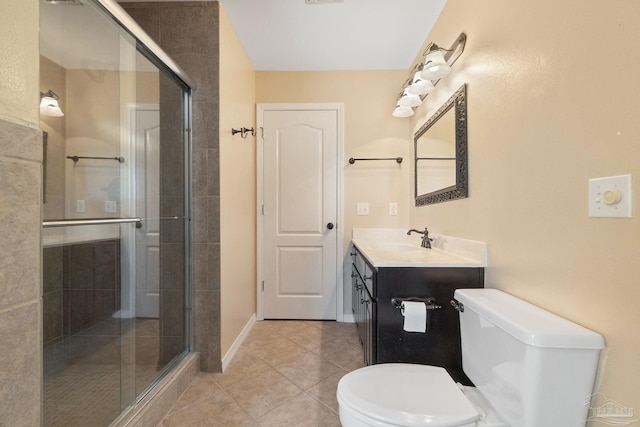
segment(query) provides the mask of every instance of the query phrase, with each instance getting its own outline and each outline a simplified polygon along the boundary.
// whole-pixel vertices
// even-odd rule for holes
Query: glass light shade
[[[415,74],[411,84],[408,88],[409,93],[416,95],[426,95],[434,89],[434,86],[431,80],[426,80],[422,79],[419,72],[415,73]]]
[[[397,105],[392,114],[395,117],[403,118],[412,116],[414,113],[413,109],[409,107],[398,105]]]
[[[420,77],[425,80],[435,80],[440,78],[448,74],[450,70],[450,66],[445,61],[443,53],[439,50],[433,50],[426,56],[424,66],[422,71]]]
[[[40,105],[40,113],[43,115],[58,117],[64,116],[64,114],[60,107],[58,102],[55,98],[47,96],[43,96],[41,100]]]
[[[419,106],[422,102],[422,101],[418,95],[413,94],[409,92],[408,88],[406,88],[403,93],[403,94],[398,101],[399,106],[411,107],[415,107]]]

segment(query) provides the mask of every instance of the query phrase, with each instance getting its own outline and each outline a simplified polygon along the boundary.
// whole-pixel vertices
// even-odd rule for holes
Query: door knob
[[[327,226],[328,229],[330,230],[334,228],[334,224],[332,223],[328,223]]]

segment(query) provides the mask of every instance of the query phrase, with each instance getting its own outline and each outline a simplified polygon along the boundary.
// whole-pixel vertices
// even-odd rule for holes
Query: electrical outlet
[[[356,215],[369,215],[369,203],[363,202],[358,202],[357,204],[357,208]]]
[[[76,212],[79,213],[84,213],[85,211],[85,200],[77,200],[76,203]]]
[[[398,206],[397,202],[390,202],[389,205],[389,215],[395,216],[398,215]]]

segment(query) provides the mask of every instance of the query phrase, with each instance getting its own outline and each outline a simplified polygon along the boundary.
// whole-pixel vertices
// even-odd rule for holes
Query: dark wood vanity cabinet
[[[352,252],[353,261],[352,266],[352,308],[359,338],[363,348],[365,365],[374,364],[376,360],[375,349],[375,334],[373,329],[377,306],[372,295],[375,287],[374,282],[374,270],[361,254],[354,249]]]
[[[400,362],[426,364],[445,367],[454,380],[465,384],[471,384],[462,369],[459,322],[458,312],[450,305],[455,289],[462,288],[480,288],[484,286],[484,268],[447,267],[374,267],[354,246],[351,251],[352,259],[352,282],[353,286],[352,305],[359,336],[364,349],[365,365],[381,363]],[[404,318],[400,310],[391,303],[392,298],[404,299],[413,297],[422,298],[432,297],[441,308],[427,311],[428,330],[424,333],[406,332],[403,328]]]

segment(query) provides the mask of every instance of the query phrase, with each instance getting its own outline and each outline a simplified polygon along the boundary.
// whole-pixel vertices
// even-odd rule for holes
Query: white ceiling
[[[408,69],[442,10],[446,0],[345,0],[339,3],[316,4],[310,5],[303,0],[220,0],[255,69],[261,71],[342,70],[363,70]]]
[[[306,4],[305,0],[220,0],[255,69],[262,71],[339,70],[365,70],[408,69],[442,10],[446,0],[343,0],[337,3]],[[67,68],[110,68],[108,63],[119,64],[121,43],[118,28],[98,15],[92,7],[82,6],[50,5],[43,1],[41,5],[41,49],[45,55]]]

